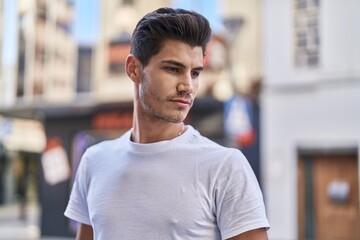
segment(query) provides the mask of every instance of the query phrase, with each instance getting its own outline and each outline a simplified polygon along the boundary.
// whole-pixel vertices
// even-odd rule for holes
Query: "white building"
[[[339,1],[331,0],[263,0],[263,87],[261,104],[262,110],[262,161],[263,183],[268,214],[271,226],[269,233],[270,239],[279,240],[310,239],[360,239],[359,186],[360,112],[360,29],[357,25],[360,21],[360,1],[356,0]]]

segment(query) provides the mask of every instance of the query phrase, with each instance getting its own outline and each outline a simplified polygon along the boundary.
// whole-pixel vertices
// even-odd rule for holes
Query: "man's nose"
[[[185,75],[181,76],[180,80],[177,86],[177,90],[180,92],[192,93],[193,91],[193,80],[191,74],[192,73],[187,73],[189,74],[183,74]]]

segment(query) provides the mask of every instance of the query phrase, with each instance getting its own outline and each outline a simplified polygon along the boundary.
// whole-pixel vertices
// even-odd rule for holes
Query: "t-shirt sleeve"
[[[223,240],[254,229],[263,228],[267,229],[270,227],[266,216],[263,198],[258,182],[252,169],[244,155],[239,150],[235,150],[224,163],[220,171],[220,173],[216,181],[215,194],[217,222]]]
[[[64,214],[65,216],[78,222],[86,224],[91,225],[88,208],[87,198],[88,186],[89,181],[87,171],[87,165],[88,151],[86,151],[83,156],[81,160],[77,171],[67,207]]]

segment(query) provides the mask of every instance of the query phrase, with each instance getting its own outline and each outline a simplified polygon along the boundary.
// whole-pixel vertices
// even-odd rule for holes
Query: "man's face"
[[[139,98],[141,105],[140,112],[148,117],[173,123],[182,122],[186,117],[192,105],[198,89],[199,74],[203,69],[203,54],[201,46],[192,47],[185,43],[175,40],[166,40],[160,52],[151,58],[147,66],[143,68],[142,79],[139,85]]]

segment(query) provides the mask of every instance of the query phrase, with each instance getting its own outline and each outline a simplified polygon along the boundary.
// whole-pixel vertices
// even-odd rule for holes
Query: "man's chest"
[[[122,228],[122,233],[141,232],[146,231],[153,234],[158,234],[166,236],[193,236],[194,239],[208,239],[204,236],[213,236],[218,234],[215,217],[214,218],[208,197],[199,194],[198,184],[195,176],[179,174],[179,172],[174,172],[166,175],[166,177],[160,172],[147,173],[140,170],[135,172],[128,171],[120,174],[115,174],[104,176],[98,180],[94,180],[89,190],[88,201],[90,218],[94,228],[98,227],[109,232],[119,231]],[[170,239],[177,239],[172,237]]]

